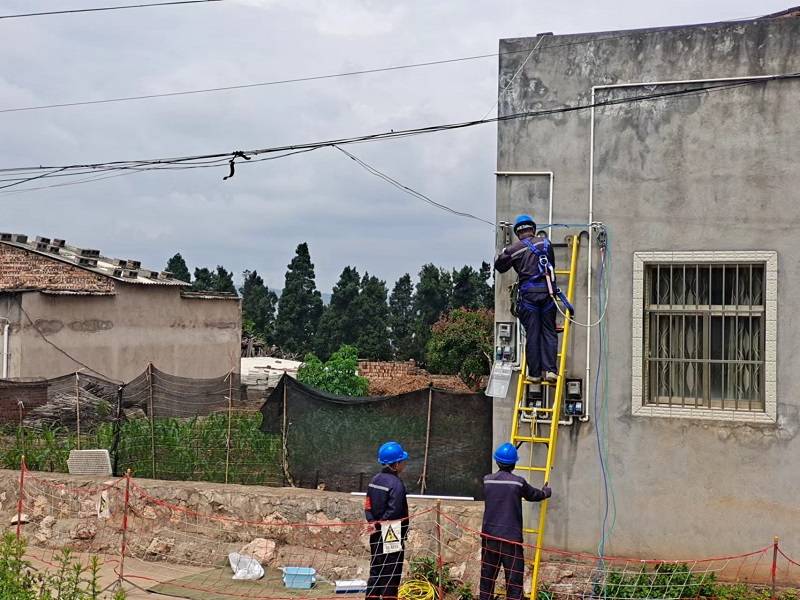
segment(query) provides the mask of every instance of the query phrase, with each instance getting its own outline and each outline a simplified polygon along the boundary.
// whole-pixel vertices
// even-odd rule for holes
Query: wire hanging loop
[[[231,178],[235,175],[235,160],[237,157],[242,158],[249,161],[252,158],[248,156],[242,151],[235,151],[230,159],[229,164],[230,171],[227,176],[223,177],[223,181],[227,180]]]

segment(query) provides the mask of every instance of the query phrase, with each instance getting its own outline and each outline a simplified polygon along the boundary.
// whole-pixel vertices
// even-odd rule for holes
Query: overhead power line
[[[488,224],[493,227],[497,226],[494,222],[486,220],[471,213],[459,211],[439,202],[435,201],[426,195],[410,187],[405,185],[344,149],[336,145],[332,146],[344,154],[370,173],[408,194],[422,200],[439,209],[454,215],[471,219]]]
[[[117,10],[178,5],[199,4],[225,1],[223,0],[173,0],[175,1],[115,6],[108,6],[100,7],[39,12],[7,15],[0,15],[0,19],[8,19],[68,14],[109,11]]]
[[[589,103],[516,113],[485,119],[436,125],[319,141],[240,151],[231,151],[189,156],[116,161],[56,166],[36,166],[9,168],[0,168],[0,189],[16,187],[34,179],[43,180],[56,177],[64,177],[116,171],[132,171],[220,167],[227,164],[233,173],[233,166],[255,162],[254,157],[267,156],[256,160],[269,160],[297,153],[310,151],[321,148],[384,140],[397,139],[438,132],[462,129],[489,123],[502,122],[528,118],[537,118],[598,108],[710,93],[719,90],[731,89],[774,81],[800,78],[800,72],[763,78],[758,78],[721,82],[639,95],[608,99]]]

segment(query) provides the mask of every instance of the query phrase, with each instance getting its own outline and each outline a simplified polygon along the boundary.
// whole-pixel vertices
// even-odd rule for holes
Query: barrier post
[[[229,468],[231,444],[232,412],[232,397],[233,377],[234,371],[232,370],[228,373],[229,385],[229,391],[227,401],[228,401],[227,412],[227,424],[226,447],[225,478],[225,484],[228,484],[229,478]]]
[[[777,566],[777,562],[779,547],[779,537],[775,535],[773,542],[773,556],[771,568],[771,600],[776,600],[776,584]]]
[[[24,454],[20,460],[20,471],[19,486],[17,506],[16,537],[17,541],[21,538],[22,515],[24,500],[24,490],[26,466],[25,457]]]
[[[442,547],[443,543],[442,539],[441,516],[441,500],[437,499],[435,508],[436,522],[437,559],[438,576],[437,587],[437,600],[443,600],[443,572],[444,564]]]
[[[125,556],[127,549],[127,538],[128,520],[130,500],[130,490],[131,470],[127,469],[125,477],[125,487],[123,513],[120,552],[120,565],[118,583],[121,589],[124,579],[124,568]]]

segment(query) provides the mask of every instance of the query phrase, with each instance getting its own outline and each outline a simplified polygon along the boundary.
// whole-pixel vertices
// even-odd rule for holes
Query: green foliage
[[[423,359],[426,346],[431,333],[431,328],[448,309],[452,292],[452,280],[450,272],[427,263],[421,268],[414,298],[414,312],[416,316],[415,346],[414,357],[419,360]]]
[[[405,274],[396,282],[389,299],[389,325],[391,333],[391,340],[393,353],[396,360],[407,360],[415,356],[415,337],[414,288],[409,274]]]
[[[233,275],[222,266],[217,266],[216,272],[212,271],[207,268],[196,268],[192,285],[192,290],[197,291],[205,291],[236,294],[236,289],[233,282]]]
[[[358,361],[358,351],[355,347],[345,345],[340,348],[324,363],[313,354],[308,354],[298,372],[298,381],[305,384],[333,394],[345,396],[363,396],[367,394],[368,388],[368,380],[357,375]]]
[[[356,268],[347,266],[343,270],[336,285],[333,289],[329,305],[324,310],[314,340],[314,352],[321,360],[326,360],[342,345],[355,343],[358,332],[358,317],[355,304],[359,296],[361,284],[361,278]]]
[[[165,270],[172,273],[177,280],[187,282],[187,283],[191,282],[191,276],[187,265],[184,259],[180,253],[176,253],[173,257],[168,260]]]
[[[612,600],[616,599],[645,598],[668,598],[672,599],[683,598],[715,597],[717,588],[714,573],[693,574],[686,564],[658,563],[651,571],[644,565],[636,573],[610,570],[603,585],[596,585],[599,596]]]
[[[442,593],[445,598],[450,597],[459,600],[473,600],[474,596],[473,590],[469,584],[450,577],[448,565],[443,564],[441,570],[435,557],[421,557],[410,560],[410,578],[426,581],[432,585],[436,591],[437,598],[440,585]]]
[[[483,375],[487,375],[491,366],[493,340],[492,336],[494,319],[492,311],[485,309],[473,310],[457,309],[441,319],[433,326],[431,336],[426,349],[427,366],[432,372],[446,374],[457,375],[470,386],[474,387]]]
[[[119,472],[130,468],[137,477],[157,477],[162,479],[225,482],[226,461],[228,462],[228,483],[255,484],[273,483],[280,480],[280,441],[277,436],[269,436],[260,431],[261,413],[232,414],[231,423],[231,448],[229,457],[226,450],[228,423],[228,413],[217,413],[209,416],[190,419],[162,418],[154,420],[152,437],[150,419],[136,419],[123,422],[120,427],[120,440],[117,450]],[[18,469],[23,453],[30,470],[66,472],[69,450],[77,447],[76,436],[64,429],[48,429],[38,432],[19,427],[14,433],[13,443],[6,444],[0,456],[3,468]],[[114,436],[112,424],[102,424],[93,432],[81,436],[83,447],[112,449]],[[156,470],[154,474],[151,441],[156,450]]]
[[[55,571],[41,573],[34,571],[29,563],[23,559],[26,547],[24,540],[18,540],[13,533],[5,533],[0,541],[0,597],[4,600],[99,600],[103,598],[113,598],[113,600],[125,600],[125,591],[119,590],[111,596],[103,596],[100,590],[99,577],[101,563],[97,557],[91,557],[88,567],[72,556],[70,549],[63,549],[56,559]]]
[[[274,339],[275,327],[275,313],[278,300],[277,295],[266,286],[263,280],[256,271],[245,270],[243,274],[244,283],[240,290],[242,301],[242,307],[243,329],[248,333],[270,342]]]
[[[300,243],[297,248],[295,256],[288,266],[283,290],[278,303],[278,315],[276,327],[276,338],[279,346],[286,352],[304,353],[312,350],[312,341],[318,326],[323,309],[321,294],[316,288],[314,266],[311,259],[307,243]]]
[[[352,309],[357,317],[356,336],[355,343],[360,352],[362,358],[369,360],[389,360],[392,355],[388,331],[389,312],[387,304],[387,290],[385,282],[366,273],[361,281],[360,292],[358,297],[353,303]]]

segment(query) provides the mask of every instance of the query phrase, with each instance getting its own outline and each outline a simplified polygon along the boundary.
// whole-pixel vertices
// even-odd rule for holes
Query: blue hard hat
[[[409,458],[408,454],[398,442],[392,441],[382,444],[378,451],[378,462],[383,465],[388,465],[400,462],[405,461]]]
[[[535,228],[536,225],[533,217],[527,214],[519,214],[515,219],[513,229],[515,233],[519,229],[526,227],[531,227]]]
[[[497,448],[494,453],[493,456],[496,462],[502,465],[515,465],[518,461],[518,453],[516,447],[510,443],[504,443]]]

